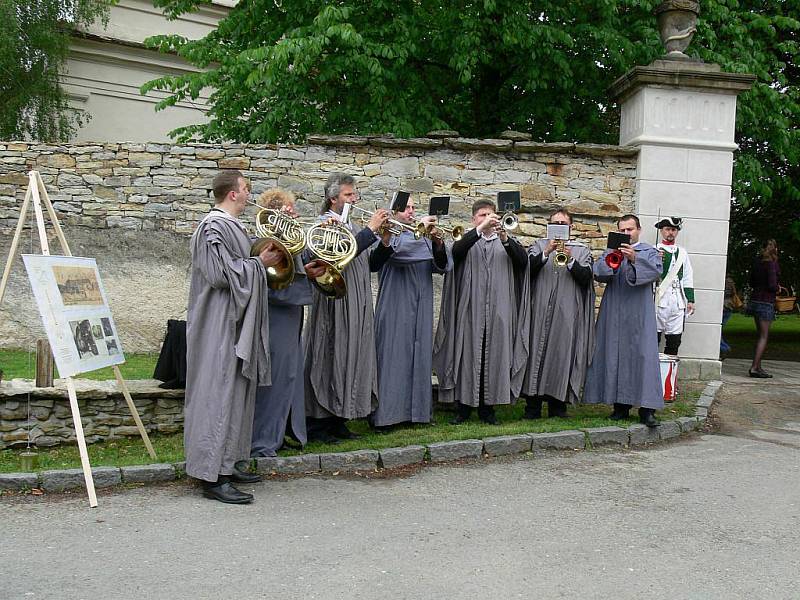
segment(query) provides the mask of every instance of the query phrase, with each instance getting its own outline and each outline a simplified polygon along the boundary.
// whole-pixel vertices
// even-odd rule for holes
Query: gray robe
[[[596,345],[592,361],[587,374],[584,395],[584,403],[618,403],[647,408],[660,409],[664,404],[661,384],[653,290],[653,283],[657,281],[662,271],[662,262],[657,250],[648,244],[641,242],[634,247],[637,253],[633,266],[625,259],[616,273],[605,264],[604,256],[596,261],[593,268],[596,280],[607,284],[603,296],[596,327]]]
[[[304,401],[304,359],[301,335],[303,324],[303,306],[311,304],[312,300],[311,286],[305,274],[300,258],[296,257],[295,279],[288,288],[281,290],[269,290],[270,359],[272,374],[272,385],[259,387],[257,391],[251,451],[251,456],[276,456],[277,451],[283,444],[288,420],[291,415],[291,430],[302,446],[307,442]]]
[[[251,242],[243,226],[237,219],[218,209],[213,210],[199,225],[191,238],[192,267],[187,318],[187,371],[184,439],[187,475],[208,481],[216,481],[219,475],[231,475],[235,461],[249,458],[256,386],[270,384],[268,305],[266,272],[260,260],[249,256]]]
[[[532,292],[529,355],[521,392],[530,396],[549,396],[558,400],[575,404],[579,401],[594,343],[594,310],[595,294],[591,279],[592,257],[588,248],[576,242],[566,242],[574,259],[574,269],[579,265],[586,269],[587,285],[581,285],[572,274],[570,267],[555,267],[552,253],[531,281]],[[545,239],[537,242],[529,248],[531,264],[535,261],[541,264],[543,252],[549,241]]]
[[[490,241],[481,238],[470,248],[465,260],[457,264],[445,277],[439,323],[435,334],[433,367],[438,377],[438,400],[445,403],[456,402],[474,407],[479,406],[482,387],[485,405],[510,404],[517,398],[523,378],[527,355],[528,333],[528,269],[515,274],[511,260],[498,237]],[[481,382],[481,359],[484,334],[486,344],[483,378]]]
[[[380,267],[379,276],[380,285],[377,302],[375,319],[379,404],[372,418],[374,426],[385,426],[404,422],[429,423],[432,415],[432,388],[431,384],[433,329],[433,273],[444,273],[453,266],[444,248],[439,255],[444,264],[440,266],[433,259],[431,241],[425,239],[415,240],[411,231],[392,238],[390,251],[378,245],[372,252],[371,260],[373,271],[377,265],[373,260],[381,250],[391,254]]]
[[[360,253],[343,269],[347,292],[344,298],[332,301],[313,287],[313,299],[307,324],[304,342],[305,354],[305,400],[306,416],[312,418],[326,418],[334,416],[350,420],[368,416],[377,406],[377,377],[374,336],[373,301],[367,248],[378,239],[370,229],[364,227],[356,236]],[[327,220],[332,213],[319,216],[321,220]]]

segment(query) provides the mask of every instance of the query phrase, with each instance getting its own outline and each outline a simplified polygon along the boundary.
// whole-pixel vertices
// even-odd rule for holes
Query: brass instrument
[[[251,245],[250,256],[258,256],[269,243],[275,245],[283,256],[280,263],[266,268],[268,285],[272,290],[279,290],[287,288],[293,282],[295,274],[294,256],[300,253],[305,246],[305,233],[299,221],[283,210],[264,208],[257,213],[255,220],[256,233],[259,239]]]
[[[313,259],[323,263],[326,267],[326,271],[321,276],[311,279],[311,283],[315,285],[321,293],[333,299],[338,299],[346,296],[346,285],[343,275],[343,270],[356,255],[357,251],[357,242],[347,224],[341,221],[331,220],[313,225],[305,234],[305,244]]]
[[[555,239],[556,245],[554,257],[554,265],[557,267],[565,267],[569,261],[569,256],[565,250],[565,239]]]
[[[512,231],[516,230],[519,226],[519,219],[517,215],[512,211],[508,211],[504,213],[500,219],[500,225],[507,231]]]
[[[389,218],[386,223],[378,232],[380,236],[386,231],[394,235],[399,235],[404,231],[409,231],[413,233],[415,239],[419,239],[426,235],[426,226],[420,222],[413,224],[407,224],[395,219]],[[351,209],[360,212],[358,219],[364,226],[377,211],[370,211],[351,204]]]
[[[449,227],[436,223],[434,223],[427,226],[425,235],[430,237],[434,229],[437,229],[449,235],[453,241],[458,241],[463,237],[464,231],[464,227],[460,225]]]

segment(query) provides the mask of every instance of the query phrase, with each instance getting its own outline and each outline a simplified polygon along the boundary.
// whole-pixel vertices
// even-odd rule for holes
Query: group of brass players
[[[465,232],[442,226],[434,216],[416,219],[413,198],[400,213],[356,207],[359,197],[354,177],[337,173],[328,177],[319,216],[296,246],[297,229],[279,224],[299,223],[292,194],[274,189],[259,197],[261,239],[254,239],[238,219],[250,201],[248,182],[238,171],[222,171],[213,181],[214,207],[200,223],[191,240],[192,264],[187,327],[187,368],[185,440],[187,474],[202,481],[204,496],[228,503],[249,503],[254,498],[233,485],[259,480],[248,468],[249,457],[274,456],[288,435],[302,445],[311,440],[331,442],[354,437],[346,422],[364,417],[379,432],[403,423],[430,423],[433,411],[431,373],[437,375],[438,402],[455,404],[453,425],[469,421],[474,407],[480,420],[496,424],[495,407],[526,398],[525,418],[542,418],[544,402],[549,417],[566,417],[567,405],[579,402],[613,404],[612,419],[625,419],[631,407],[638,407],[641,423],[655,427],[654,411],[663,406],[652,290],[662,271],[659,251],[639,240],[640,224],[636,215],[623,215],[616,226],[631,239],[619,249],[621,261],[593,260],[590,250],[578,241],[541,239],[526,249],[513,234],[519,223],[514,216],[500,216],[493,201],[479,200],[472,205],[472,227]],[[434,329],[433,275],[444,275],[439,321]],[[550,224],[571,226],[572,216],[561,208],[549,216]],[[594,280],[607,284],[596,324]],[[371,275],[378,272],[378,301],[373,305]]]

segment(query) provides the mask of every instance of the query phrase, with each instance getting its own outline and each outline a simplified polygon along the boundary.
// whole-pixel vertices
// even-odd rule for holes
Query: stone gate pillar
[[[687,320],[680,352],[682,378],[716,379],[720,377],[719,345],[727,251],[733,160],[737,94],[750,88],[755,78],[751,75],[721,72],[717,65],[684,60],[656,60],[650,66],[634,68],[615,82],[610,91],[621,107],[620,144],[640,147],[636,179],[636,207],[642,223],[642,240],[654,244],[658,233],[653,224],[662,216],[684,217],[684,225],[677,242],[689,250],[694,272],[696,313]]]

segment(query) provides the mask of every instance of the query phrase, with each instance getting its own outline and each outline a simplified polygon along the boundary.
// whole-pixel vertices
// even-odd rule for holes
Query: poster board
[[[95,259],[79,257],[24,254],[22,257],[60,376],[72,377],[78,374],[125,363],[124,355]]]

